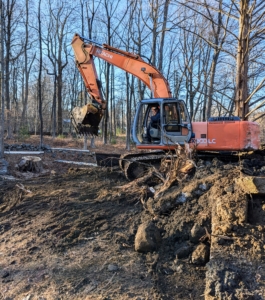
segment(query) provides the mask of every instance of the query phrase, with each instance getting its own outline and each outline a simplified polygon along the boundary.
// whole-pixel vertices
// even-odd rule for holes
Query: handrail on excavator
[[[83,41],[87,41],[98,46],[103,48],[103,44],[101,44],[89,38],[81,36],[77,34],[75,35],[78,35]]]
[[[101,44],[89,38],[81,36],[80,35],[76,33],[75,36],[78,36],[81,40],[82,38],[83,42],[88,42],[94,45],[103,49],[106,49],[112,51],[112,52],[121,54],[127,57],[129,57],[138,60],[143,61],[138,54],[136,54],[123,50],[119,49],[104,43],[105,44]]]

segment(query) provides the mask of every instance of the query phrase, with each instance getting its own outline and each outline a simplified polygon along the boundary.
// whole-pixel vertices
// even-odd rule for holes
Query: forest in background
[[[150,0],[75,0],[71,1],[43,0],[1,0],[1,114],[4,124],[1,123],[1,137],[11,138],[14,133],[25,132],[34,133],[47,132],[55,136],[69,130],[69,113],[73,107],[84,105],[87,101],[87,96],[82,79],[75,65],[71,42],[75,32],[99,43],[104,43],[139,55],[149,63],[157,67],[168,80],[174,97],[185,100],[193,121],[205,121],[211,116],[227,116],[236,115],[242,119],[254,120],[263,125],[265,97],[265,41],[265,3],[261,0]],[[138,101],[151,97],[151,92],[138,80],[130,75],[102,61],[95,59],[105,98],[108,104],[102,124],[106,123],[107,132],[102,132],[106,143],[121,132],[130,135],[130,126]],[[261,126],[263,135],[265,129]]]

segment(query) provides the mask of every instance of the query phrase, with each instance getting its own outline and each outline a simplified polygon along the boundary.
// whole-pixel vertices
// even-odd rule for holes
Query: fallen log
[[[37,155],[44,154],[44,151],[4,151],[4,154],[17,154],[15,155],[19,154],[23,155],[24,154],[35,154]]]
[[[53,160],[56,162],[70,164],[72,164],[84,166],[91,166],[96,167],[99,166],[95,163],[78,162],[76,161],[60,160]]]
[[[90,151],[90,150],[79,149],[73,148],[51,148],[52,151],[67,151],[72,152],[70,151],[74,152],[89,153],[90,153],[91,157],[92,156],[96,153]]]

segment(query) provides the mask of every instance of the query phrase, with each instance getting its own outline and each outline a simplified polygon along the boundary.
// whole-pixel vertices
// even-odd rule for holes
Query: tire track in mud
[[[136,205],[137,200],[127,199],[119,192],[110,190],[110,186],[120,185],[120,174],[105,170],[100,175],[93,171],[89,172],[81,171],[58,178],[44,178],[40,180],[23,182],[25,188],[32,193],[27,193],[17,188],[14,183],[9,185],[1,199],[0,206],[0,214],[6,220],[0,224],[0,238],[1,242],[0,253],[4,253],[5,261],[1,260],[0,267],[7,272],[0,274],[3,286],[2,293],[17,300],[22,295],[32,295],[33,299],[38,297],[70,299],[77,297],[83,298],[91,293],[91,299],[97,299],[99,294],[118,294],[120,286],[137,296],[141,294],[140,287],[152,286],[151,281],[143,281],[138,275],[143,272],[144,266],[141,258],[133,250],[133,237],[138,223],[131,218],[142,211],[141,205]],[[109,290],[108,283],[114,274],[111,285],[113,289]],[[112,274],[111,268],[117,271]]]

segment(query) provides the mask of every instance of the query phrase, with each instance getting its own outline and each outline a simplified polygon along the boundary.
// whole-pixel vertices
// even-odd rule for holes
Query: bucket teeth
[[[91,125],[91,127],[79,125],[80,126],[77,126],[76,130],[77,134],[84,135],[93,136],[97,136],[98,134],[98,127],[92,127]]]

